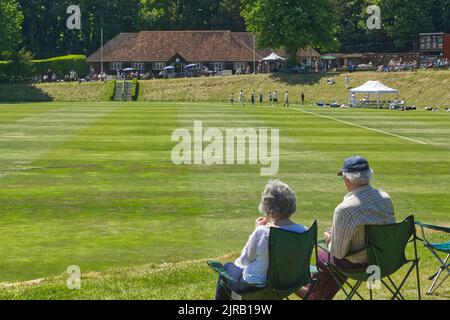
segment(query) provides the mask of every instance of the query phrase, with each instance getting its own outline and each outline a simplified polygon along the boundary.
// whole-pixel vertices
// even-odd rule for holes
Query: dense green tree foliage
[[[66,12],[68,6],[74,4],[74,0],[62,0],[58,1],[46,0],[20,0],[25,15],[23,39],[25,45],[39,56],[44,58],[58,54],[91,52],[100,46],[100,31],[103,26],[106,41],[120,32],[128,32],[137,30],[140,7],[139,0],[77,0],[81,10],[81,30],[68,30],[66,23],[69,16]]]
[[[310,46],[329,49],[334,47],[335,43],[334,33],[335,31],[335,24],[332,5],[330,0],[319,0],[315,1],[305,0],[243,0],[243,9],[242,13],[246,22],[248,30],[254,32],[257,36],[259,45],[264,47],[279,48],[284,48],[288,53],[291,59],[295,60],[298,49]]]
[[[450,32],[450,1],[445,0],[235,0],[59,0],[0,0],[0,54],[4,55],[23,47],[35,53],[37,58],[46,58],[57,55],[81,53],[88,54],[100,46],[100,29],[104,29],[104,40],[107,41],[120,32],[133,32],[143,30],[179,30],[183,29],[200,30],[204,29],[211,30],[253,31],[257,34],[260,44],[273,47],[283,47],[291,53],[300,47],[307,45],[323,50],[330,49],[348,52],[380,51],[407,51],[417,47],[417,35],[421,32]],[[366,23],[368,17],[367,6],[376,4],[381,7],[382,28],[378,30],[368,30]],[[68,6],[76,3],[81,9],[81,30],[69,30],[65,24],[69,16],[66,11]]]
[[[22,12],[16,0],[1,0],[0,3],[0,58],[4,58],[10,55],[18,46],[20,42],[23,18]]]

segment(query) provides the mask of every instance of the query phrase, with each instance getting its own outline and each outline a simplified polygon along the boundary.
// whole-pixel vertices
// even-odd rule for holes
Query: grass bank
[[[289,90],[291,99],[294,103],[300,101],[301,91],[305,93],[307,103],[312,103],[320,101],[346,103],[348,99],[348,91],[345,86],[345,76],[349,76],[352,86],[356,87],[370,80],[378,80],[389,86],[399,90],[401,98],[405,99],[410,104],[414,104],[418,106],[450,106],[450,72],[427,72],[423,71],[416,73],[388,73],[362,72],[350,74],[339,74],[335,76],[336,84],[332,86],[326,84],[328,76],[324,74],[304,75],[253,75],[236,77],[183,79],[147,81],[141,82],[141,91],[139,101],[181,101],[204,102],[227,102],[232,91],[236,98],[240,90],[244,91],[248,99],[252,90],[263,93],[266,99],[269,91],[278,90],[281,99],[285,90]]]
[[[450,71],[420,71],[416,73],[407,72],[395,73],[361,72],[350,74],[344,73],[335,75],[336,84],[332,86],[327,85],[328,74],[296,75],[258,75],[205,78],[160,80],[140,81],[140,89],[138,101],[151,102],[167,101],[180,102],[228,102],[231,91],[237,96],[240,90],[243,90],[248,98],[252,90],[263,93],[266,100],[268,92],[278,90],[281,98],[285,90],[289,90],[292,103],[298,102],[301,92],[305,93],[307,103],[312,103],[320,101],[344,103],[348,101],[348,91],[345,86],[345,76],[349,76],[353,87],[359,86],[369,80],[379,80],[387,85],[399,90],[401,98],[405,99],[409,105],[450,107]],[[104,100],[106,95],[107,85],[100,83],[60,83],[54,84],[20,85],[0,85],[0,102],[50,101],[71,102],[96,102]]]
[[[44,102],[48,101],[63,102],[95,102],[104,101],[108,87],[105,83],[82,83],[72,82],[70,83],[47,83],[30,85],[32,84],[6,84],[0,85],[0,103],[3,102],[13,103],[18,102]]]
[[[187,261],[178,263],[152,264],[112,269],[105,272],[96,272],[82,273],[81,280],[81,288],[77,290],[69,290],[66,283],[69,274],[63,274],[49,278],[19,283],[0,284],[0,300],[7,300],[124,300],[209,300],[214,299],[217,276],[207,265],[205,260]],[[430,283],[427,277],[434,270],[430,263],[431,257],[421,249],[421,286],[422,299],[429,300],[448,300],[450,296],[449,287],[444,285],[432,296],[424,295]],[[417,294],[414,273],[406,283],[402,292],[406,299],[417,299]],[[384,288],[374,292],[374,298],[378,300],[390,299],[390,293]],[[404,267],[394,275],[393,280],[399,284],[408,267]],[[231,254],[217,259],[223,262],[232,261],[239,255]],[[368,290],[362,285],[361,292],[368,299]],[[344,300],[344,295],[339,292],[335,299]],[[298,299],[294,294],[290,299]]]

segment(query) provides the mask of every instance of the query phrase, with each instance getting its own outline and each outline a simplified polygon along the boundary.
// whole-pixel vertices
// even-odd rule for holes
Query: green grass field
[[[298,211],[294,220],[308,226],[317,218],[321,232],[331,225],[333,210],[345,194],[343,182],[335,175],[345,157],[360,154],[368,158],[375,172],[373,185],[392,194],[398,220],[412,214],[424,222],[450,225],[450,113],[404,112],[373,110],[339,110],[308,107],[292,109],[270,107],[238,108],[214,103],[55,103],[0,104],[0,284],[0,298],[158,299],[212,299],[214,294],[214,276],[200,260],[238,254],[252,230],[261,192],[269,177],[260,177],[260,166],[174,166],[169,154],[176,143],[171,142],[171,133],[178,128],[192,129],[194,120],[202,120],[204,127],[271,127],[280,129],[280,170],[277,176],[294,188],[298,198]],[[80,265],[84,279],[82,291],[71,291],[66,288],[63,274],[69,265]],[[424,248],[420,247],[422,287],[429,286],[427,276],[434,273],[434,262]],[[450,299],[449,283],[434,298]],[[406,297],[415,298],[413,284],[408,284]],[[40,278],[51,278],[42,282],[16,283]]]

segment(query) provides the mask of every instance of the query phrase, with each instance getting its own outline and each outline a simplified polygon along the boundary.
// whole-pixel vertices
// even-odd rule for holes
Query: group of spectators
[[[411,71],[416,72],[421,66],[417,60],[411,61],[403,61],[401,58],[397,60],[393,59],[386,65],[384,64],[379,64],[377,71],[380,72],[392,72]],[[426,70],[431,69],[442,70],[446,70],[450,68],[449,58],[440,58],[435,60],[427,62],[428,63],[423,63],[422,67]]]
[[[449,58],[442,58],[442,59],[438,59],[425,65],[425,69],[427,70],[431,68],[434,68],[438,70],[445,70],[450,68]]]
[[[390,61],[387,65],[381,64],[378,67],[378,72],[391,72],[408,71],[412,71],[416,72],[419,68],[419,64],[417,60],[411,61],[403,61],[402,58],[398,59],[399,60],[391,59]]]
[[[48,69],[47,73],[43,75],[37,75],[39,74],[33,75],[31,79],[33,83],[39,83],[60,82],[70,82],[79,81],[81,80],[78,75],[76,71],[72,69],[69,73],[64,75],[61,71],[55,72],[54,72],[50,69]]]
[[[73,82],[86,82],[103,81],[107,81],[107,75],[105,72],[97,73],[92,69],[88,76],[81,78],[76,71],[72,69],[68,74],[64,74],[60,71],[54,72],[50,69],[48,69],[47,73],[42,75],[35,74],[31,79],[33,83],[42,83]]]

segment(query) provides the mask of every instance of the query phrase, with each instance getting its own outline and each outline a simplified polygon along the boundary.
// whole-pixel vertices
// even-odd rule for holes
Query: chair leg
[[[414,237],[413,239],[414,243],[414,247],[415,261],[414,261],[416,269],[416,276],[417,284],[418,298],[419,302],[421,299],[421,290],[420,283],[419,266],[419,262],[420,260],[418,256],[417,247],[417,237],[416,230],[414,227]]]
[[[394,282],[390,276],[388,276],[388,279],[393,287],[394,287],[395,290],[399,290],[398,289]],[[401,300],[405,300],[405,299],[401,293],[402,292],[398,291],[398,294]]]
[[[382,279],[380,279],[381,283],[390,291],[393,296],[395,293],[387,283]]]
[[[359,279],[353,288],[350,294],[347,298],[347,300],[352,300],[353,296],[356,294],[363,300],[365,299],[357,292],[360,286],[363,281],[362,279],[363,278]]]
[[[349,294],[345,288],[345,284],[347,284],[353,291],[353,288],[337,270],[330,266],[329,269],[328,269],[332,276],[334,280],[338,285],[340,290],[342,290],[346,297],[346,299],[348,298]]]
[[[346,296],[346,300],[352,300],[348,298],[351,296],[351,298],[356,294],[361,300],[365,299],[358,293],[357,289],[359,289],[359,285],[354,287],[347,281],[343,275],[341,275],[339,271],[335,269],[332,265],[327,265],[328,271],[329,271],[333,278],[345,295]],[[346,285],[351,288],[350,289],[350,293],[347,293],[347,289],[346,291],[345,286]],[[355,291],[355,287],[357,287],[356,289]],[[340,277],[340,279],[337,278]]]
[[[422,300],[421,297],[421,289],[420,282],[419,265],[419,260],[417,260],[416,265],[416,277],[417,283],[418,299],[419,301]]]
[[[362,300],[366,300],[359,294],[360,293],[356,290],[354,294],[355,294]],[[353,290],[354,290],[354,286],[353,288],[347,280],[346,284]],[[359,287],[361,285],[360,283]],[[359,289],[358,287],[357,289]],[[352,297],[353,299],[353,296]]]
[[[443,282],[449,277],[450,273],[449,265],[447,263],[449,259],[450,255],[450,254],[446,257],[445,261],[442,261],[439,256],[439,259],[442,264],[439,271],[434,275],[434,280],[430,288],[427,293],[427,295],[432,295]],[[439,283],[437,286],[435,286],[440,276],[445,269],[448,273],[446,277],[441,281]]]
[[[435,273],[431,278],[430,276],[430,280],[434,279],[433,283],[431,285],[430,289],[428,289],[427,295],[432,295],[448,277],[450,274],[449,264],[447,264],[448,261],[450,257],[450,253],[443,261],[441,258],[435,251],[430,249],[431,253],[438,259],[441,264],[439,271]],[[449,273],[436,287],[435,285],[444,270],[445,270]]]
[[[345,289],[344,285],[346,281],[345,281],[342,279],[338,279],[338,278],[340,275],[338,271],[334,269],[331,265],[326,265],[326,267],[328,271],[331,275],[334,280],[338,285],[340,290],[342,290],[347,298],[348,294],[346,290]]]
[[[448,273],[437,285],[435,285],[443,270],[442,267],[438,274],[435,278],[432,285],[427,293],[428,295],[432,295],[447,279],[450,275],[450,270],[447,269]]]
[[[395,300],[395,299],[398,295],[402,296],[401,295],[400,291],[406,281],[414,268],[416,267],[417,261],[414,261],[412,266],[410,268],[402,281],[400,285],[396,291],[392,299],[390,300]]]

